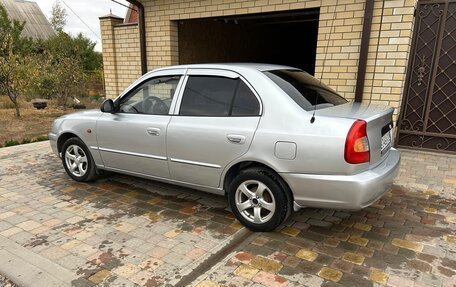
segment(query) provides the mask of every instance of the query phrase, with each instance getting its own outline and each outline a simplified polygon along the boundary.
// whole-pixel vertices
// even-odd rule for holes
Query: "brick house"
[[[386,104],[396,108],[395,117],[397,121],[396,144],[400,146],[456,153],[456,79],[456,29],[456,0],[427,1],[423,0],[212,0],[200,1],[130,0],[130,2],[143,7],[132,6],[125,19],[112,15],[100,16],[107,97],[115,97],[144,71],[167,65],[214,62],[264,62],[290,65],[304,69],[332,87],[349,100]],[[144,26],[144,49],[141,49],[140,25]],[[143,25],[138,12],[143,12]]]

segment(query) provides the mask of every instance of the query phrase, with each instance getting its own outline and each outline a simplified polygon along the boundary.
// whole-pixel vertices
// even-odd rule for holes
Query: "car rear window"
[[[264,71],[264,74],[267,76],[287,94],[302,108],[307,111],[325,108],[347,103],[348,101],[334,91],[306,72],[299,70],[280,69],[282,70],[278,70]]]

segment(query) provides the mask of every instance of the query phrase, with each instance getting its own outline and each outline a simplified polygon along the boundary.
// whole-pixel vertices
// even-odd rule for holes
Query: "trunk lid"
[[[351,102],[349,103],[327,108],[316,111],[316,117],[320,116],[331,117],[349,118],[354,120],[359,119],[364,120],[367,124],[367,134],[369,143],[370,155],[370,167],[373,167],[379,164],[388,153],[392,144],[392,116],[394,109],[391,107],[383,105],[358,103]]]

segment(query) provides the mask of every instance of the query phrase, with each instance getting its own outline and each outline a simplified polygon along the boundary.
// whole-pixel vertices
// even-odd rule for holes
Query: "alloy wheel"
[[[276,208],[276,204],[275,199],[270,189],[263,183],[257,180],[249,180],[241,183],[236,190],[235,195],[235,199],[236,207],[241,215],[250,222],[258,224],[264,223],[270,220],[274,215]]]
[[[88,167],[88,160],[86,155],[84,151],[80,146],[76,145],[70,145],[66,150],[65,155],[64,153],[65,161],[66,165],[68,169],[74,176],[81,177],[85,175],[87,171]]]

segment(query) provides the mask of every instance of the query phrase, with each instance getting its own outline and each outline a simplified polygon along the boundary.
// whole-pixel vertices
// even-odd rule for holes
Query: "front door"
[[[418,1],[410,61],[398,128],[397,145],[401,147],[410,147],[420,149],[456,153],[456,24],[456,0],[440,0],[438,1]]]
[[[171,118],[169,114],[172,101],[181,76],[161,76],[148,79],[126,94],[116,102],[116,114],[105,113],[97,120],[97,132],[98,148],[104,164],[107,168],[131,172],[140,175],[145,175],[165,178],[169,178],[169,173],[166,150],[166,142],[167,126]]]
[[[190,69],[187,73],[187,79],[179,107],[169,124],[167,137],[168,147],[169,165],[172,179],[208,187],[219,187],[221,175],[225,167],[232,161],[246,153],[252,140],[260,119],[261,111],[260,101],[246,82],[233,72]]]

